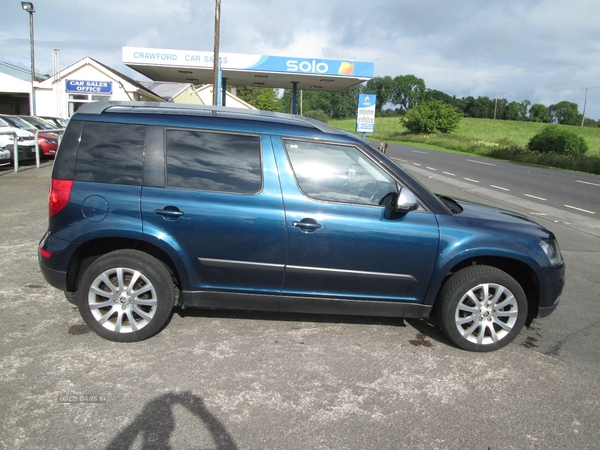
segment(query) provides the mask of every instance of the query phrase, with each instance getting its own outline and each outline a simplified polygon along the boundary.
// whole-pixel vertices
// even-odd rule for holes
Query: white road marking
[[[506,191],[510,191],[510,189],[494,185],[490,185],[491,187],[502,190]]]
[[[477,180],[472,179],[468,178],[464,178],[465,180],[477,183],[479,183],[479,181]]]
[[[596,186],[600,187],[600,184],[596,183],[589,182],[578,180],[575,181],[578,183],[580,183],[590,185]]]
[[[468,160],[466,161],[470,162],[486,165],[492,166],[496,166],[496,164],[490,163],[474,160]]]
[[[422,165],[418,163],[413,163],[413,165],[420,167]]]
[[[591,214],[595,214],[595,212],[583,209],[568,205],[564,205],[565,207],[576,210],[587,213]]]
[[[437,171],[437,169],[430,167],[427,166],[426,168],[433,171]]]
[[[524,194],[525,196],[539,200],[543,201],[547,201],[547,199],[540,197],[528,194]]]
[[[456,175],[454,173],[446,172],[444,171],[443,173],[447,175],[454,176]]]

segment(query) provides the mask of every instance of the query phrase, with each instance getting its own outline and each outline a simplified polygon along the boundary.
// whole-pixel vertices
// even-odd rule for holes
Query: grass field
[[[489,157],[592,173],[600,175],[600,128],[559,125],[582,136],[590,148],[584,157],[575,158],[552,154],[534,154],[526,149],[527,144],[531,138],[547,125],[542,123],[483,119],[463,118],[457,130],[450,134],[416,135],[409,134],[401,124],[398,117],[382,117],[375,120],[375,133],[368,133],[369,140],[403,143],[426,147],[445,149],[476,154]],[[331,120],[329,124],[348,131],[355,132],[355,119]]]

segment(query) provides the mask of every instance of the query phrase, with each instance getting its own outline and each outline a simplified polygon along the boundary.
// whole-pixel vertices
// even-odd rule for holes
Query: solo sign
[[[107,94],[112,94],[112,82],[106,81],[75,80],[66,79],[66,92],[75,93]]]
[[[359,94],[356,127],[356,132],[374,132],[375,112],[376,96],[371,94]]]

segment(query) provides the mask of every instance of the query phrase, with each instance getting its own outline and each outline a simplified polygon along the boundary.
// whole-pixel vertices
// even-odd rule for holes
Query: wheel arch
[[[141,240],[126,238],[112,238],[100,238],[89,241],[79,246],[79,247],[71,259],[67,273],[67,290],[73,292],[77,290],[77,287],[82,275],[91,264],[100,257],[106,254],[117,250],[130,249],[144,252],[155,258],[165,266],[179,288],[183,285],[185,286],[187,279],[184,271],[179,268],[180,264],[172,258],[162,249],[145,241]]]
[[[517,259],[497,256],[477,256],[465,259],[457,263],[447,271],[441,282],[437,285],[434,298],[434,306],[433,311],[435,311],[440,291],[448,279],[455,273],[466,267],[477,265],[484,265],[494,267],[505,272],[519,283],[526,295],[528,304],[528,313],[525,325],[529,326],[537,314],[540,292],[539,279],[534,269],[526,263]]]

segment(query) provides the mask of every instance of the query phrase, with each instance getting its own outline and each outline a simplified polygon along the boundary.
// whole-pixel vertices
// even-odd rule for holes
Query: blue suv
[[[164,103],[98,102],[82,106],[69,122],[54,164],[49,201],[49,228],[39,244],[39,263],[45,279],[77,303],[82,318],[99,336],[116,341],[139,341],[160,332],[175,308],[193,307],[416,318],[435,317],[444,333],[456,346],[473,351],[490,351],[507,345],[531,320],[549,315],[556,307],[564,285],[564,264],[554,234],[522,215],[432,194],[392,160],[357,137],[323,123],[303,117],[277,113]]]

